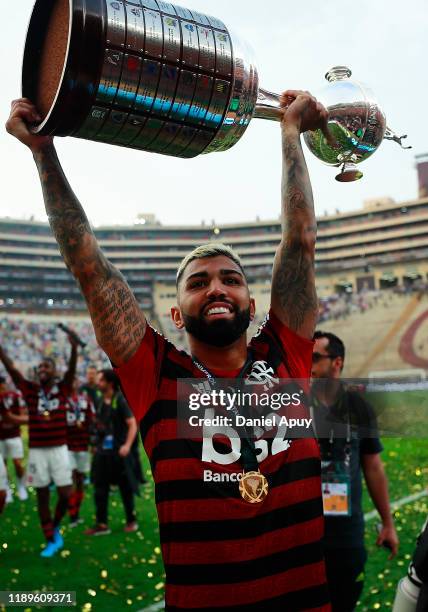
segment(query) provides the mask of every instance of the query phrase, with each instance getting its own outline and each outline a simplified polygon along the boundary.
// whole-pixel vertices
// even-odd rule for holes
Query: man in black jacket
[[[138,492],[138,483],[135,472],[134,459],[132,448],[137,432],[137,426],[136,421],[120,389],[118,376],[110,369],[99,370],[97,381],[97,385],[101,393],[101,397],[98,403],[96,421],[96,449],[92,469],[92,481],[94,485],[94,494],[96,510],[96,525],[85,531],[86,535],[102,535],[110,533],[108,525],[108,501],[110,485],[114,484],[119,487],[126,515],[126,521],[125,532],[132,532],[138,529],[135,513],[134,500],[134,494]]]
[[[322,466],[322,482],[325,523],[324,549],[328,582],[333,612],[352,612],[363,589],[364,579],[364,568],[367,556],[364,544],[364,520],[362,506],[362,472],[372,500],[382,520],[382,526],[376,543],[390,548],[392,557],[398,551],[398,540],[390,509],[387,480],[380,454],[383,448],[377,434],[376,420],[372,408],[359,393],[347,389],[340,380],[345,358],[345,348],[343,342],[332,333],[317,331],[314,336],[315,343],[313,351],[311,404],[315,427],[320,446]]]

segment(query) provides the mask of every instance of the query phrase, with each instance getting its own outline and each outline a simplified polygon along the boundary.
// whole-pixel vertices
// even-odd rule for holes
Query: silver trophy
[[[232,36],[223,22],[216,18],[158,0],[37,0],[32,13],[25,47],[22,79],[23,95],[34,101],[42,117],[41,123],[32,127],[35,133],[77,137],[184,158],[191,158],[200,154],[228,150],[241,138],[253,117],[281,121],[280,96],[260,88],[257,69],[250,50],[238,37]],[[325,163],[343,168],[337,179],[343,181],[355,180],[363,176],[355,165],[371,155],[385,138],[401,141],[386,125],[385,117],[368,88],[349,80],[351,72],[342,66],[328,71],[329,89],[325,98],[321,97],[329,111],[329,126],[337,145],[330,146],[320,131],[305,133],[305,140],[310,150]]]

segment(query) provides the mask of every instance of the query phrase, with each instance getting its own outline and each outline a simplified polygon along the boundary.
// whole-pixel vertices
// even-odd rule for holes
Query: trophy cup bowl
[[[30,20],[25,46],[22,75],[22,94],[35,103],[42,118],[40,123],[32,126],[32,131],[42,135],[69,136],[184,158],[193,158],[200,154],[228,150],[240,140],[253,117],[280,121],[283,115],[279,95],[260,89],[257,69],[248,46],[236,36],[231,34],[224,23],[216,18],[159,0],[36,0]],[[331,165],[344,165],[343,180],[354,180],[359,177],[354,165],[374,153],[387,132],[384,116],[367,89],[348,92],[345,72],[331,69],[331,83],[339,97],[328,109],[330,113],[330,127],[338,143],[337,150],[330,147],[318,131],[305,134],[306,144],[318,158]]]

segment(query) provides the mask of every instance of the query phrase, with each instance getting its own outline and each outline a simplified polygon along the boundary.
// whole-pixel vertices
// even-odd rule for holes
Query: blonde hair
[[[178,286],[185,270],[190,263],[195,260],[220,256],[226,256],[238,265],[245,277],[245,273],[240,259],[236,252],[230,247],[222,243],[216,242],[211,242],[197,247],[187,255],[183,259],[178,268],[176,278],[176,285]]]

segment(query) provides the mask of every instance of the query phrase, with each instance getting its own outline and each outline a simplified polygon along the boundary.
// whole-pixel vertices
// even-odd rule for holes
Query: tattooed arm
[[[6,126],[7,131],[29,147],[33,154],[40,177],[46,209],[50,224],[65,262],[79,284],[88,306],[98,342],[114,364],[120,366],[131,358],[138,348],[145,333],[146,321],[136,299],[121,273],[105,257],[98,244],[82,207],[67,181],[55,151],[52,138],[33,135],[28,128],[28,123],[40,120],[36,110],[29,100],[21,99],[13,102],[10,116]]]
[[[271,301],[272,310],[281,321],[301,336],[312,339],[316,323],[318,307],[315,285],[314,261],[316,234],[316,222],[311,185],[300,141],[300,134],[309,129],[321,128],[326,131],[327,112],[310,94],[290,90],[284,93],[282,99],[285,109],[282,124],[282,145],[283,155],[282,188],[282,238],[274,259]]]

